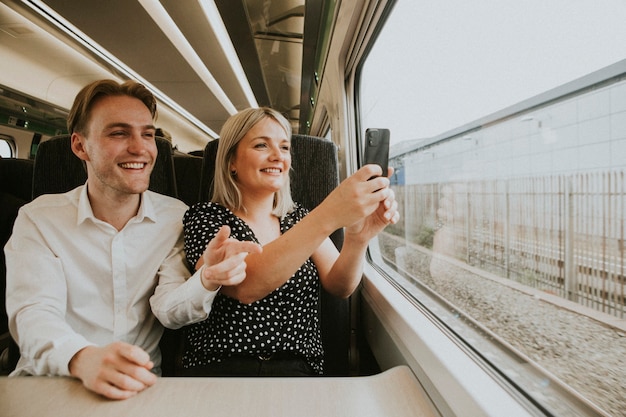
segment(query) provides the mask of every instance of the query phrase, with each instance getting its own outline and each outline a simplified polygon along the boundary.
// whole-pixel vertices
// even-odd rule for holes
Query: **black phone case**
[[[377,164],[382,167],[383,176],[387,176],[388,172],[389,146],[390,133],[389,129],[371,128],[366,129],[366,136],[364,158],[364,165],[369,164]]]

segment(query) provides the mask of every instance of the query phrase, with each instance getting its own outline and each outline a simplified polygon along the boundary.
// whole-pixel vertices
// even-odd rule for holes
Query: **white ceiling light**
[[[240,85],[248,101],[250,107],[258,107],[258,104],[251,88],[233,44],[219,12],[215,4],[214,0],[198,0],[203,12],[209,23],[209,26],[213,31]]]
[[[34,11],[95,55],[102,60],[130,79],[134,79],[143,84],[151,91],[160,102],[167,106],[204,132],[214,138],[220,136],[181,106],[150,83],[116,57],[90,38],[76,27],[49,7],[41,0],[22,0],[22,2]]]
[[[156,0],[137,0],[157,24],[172,43],[178,50],[191,67],[207,86],[230,115],[235,114],[237,110],[222,88],[197,54],[173,20],[169,15],[161,4]]]

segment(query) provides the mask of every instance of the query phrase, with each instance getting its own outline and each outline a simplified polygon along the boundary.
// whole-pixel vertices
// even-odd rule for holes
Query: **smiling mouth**
[[[281,173],[282,171],[281,169],[275,168],[266,168],[261,170],[262,172],[275,173]]]
[[[148,164],[144,163],[137,162],[133,162],[131,163],[123,163],[119,164],[119,166],[125,169],[142,169]]]

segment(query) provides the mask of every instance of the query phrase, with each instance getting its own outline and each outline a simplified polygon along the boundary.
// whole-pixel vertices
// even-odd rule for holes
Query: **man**
[[[188,207],[178,200],[148,191],[150,175],[157,156],[155,137],[156,99],[143,85],[131,81],[121,84],[107,79],[89,84],[78,93],[68,118],[72,150],[86,165],[88,177],[86,184],[64,194],[44,195],[23,207],[16,220],[12,236],[5,248],[7,263],[7,308],[10,330],[20,348],[21,358],[12,375],[67,375],[79,378],[87,388],[112,399],[124,399],[136,394],[155,383],[161,360],[158,343],[164,329],[150,311],[151,294],[155,314],[168,311],[168,328],[206,319],[219,286],[237,284],[245,278],[245,257],[247,253],[261,251],[258,245],[229,238],[228,227],[221,231],[219,242],[209,245],[203,255],[208,266],[199,270],[190,279],[183,252],[182,217]]]

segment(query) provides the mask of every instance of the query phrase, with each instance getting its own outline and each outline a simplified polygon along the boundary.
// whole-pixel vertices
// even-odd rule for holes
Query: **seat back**
[[[83,162],[73,153],[71,146],[70,135],[59,135],[40,143],[35,157],[32,194],[34,199],[42,194],[61,193],[66,192],[86,182],[87,174]],[[172,156],[172,147],[170,142],[163,138],[157,137],[156,141],[158,154],[151,176],[149,189],[153,191],[173,197],[177,197],[176,181]]]
[[[8,322],[5,305],[6,277],[6,262],[3,249],[12,234],[12,229],[20,207],[31,200],[31,194],[33,171],[33,161],[28,159],[4,158],[0,158],[0,276],[0,337],[8,332]],[[0,346],[0,352],[3,350]]]
[[[186,154],[175,152],[173,156],[173,160],[175,169],[178,195],[179,198],[189,206],[191,206],[199,201],[202,167],[203,161],[202,157],[194,156]]]
[[[28,159],[0,158],[0,165],[0,375],[5,375],[13,370],[19,358],[18,348],[9,335],[8,324],[8,318],[6,312],[6,261],[3,248],[12,234],[13,226],[20,207],[31,200],[31,195],[33,171],[33,161]]]
[[[32,193],[33,199],[45,194],[50,194],[63,193],[82,185],[86,182],[87,176],[86,170],[81,160],[75,155],[71,149],[70,135],[60,135],[40,143],[35,157],[33,182],[32,187]]]
[[[337,146],[332,142],[323,138],[294,134],[292,138],[291,148],[292,154],[291,189],[293,200],[310,210],[316,207],[339,183]],[[320,296],[320,314],[322,337],[325,354],[325,374],[331,376],[348,375],[349,371],[350,331],[350,301],[334,297],[322,289]],[[205,147],[201,181],[200,201],[208,201],[212,194],[218,139],[208,143]],[[343,242],[343,230],[338,230],[330,237],[337,248],[341,249]]]
[[[34,161],[29,159],[7,158],[0,158],[0,191],[4,193],[9,194],[26,201],[32,200],[32,184]]]
[[[215,164],[217,152],[218,140],[213,140],[208,142],[203,151],[203,159],[200,184],[199,201],[205,202],[209,200],[213,192],[213,181],[215,173]]]
[[[149,189],[152,191],[172,197],[179,198],[177,187],[176,175],[173,157],[173,150],[171,142],[164,138],[160,137],[155,137],[158,153],[153,170],[151,174]]]

